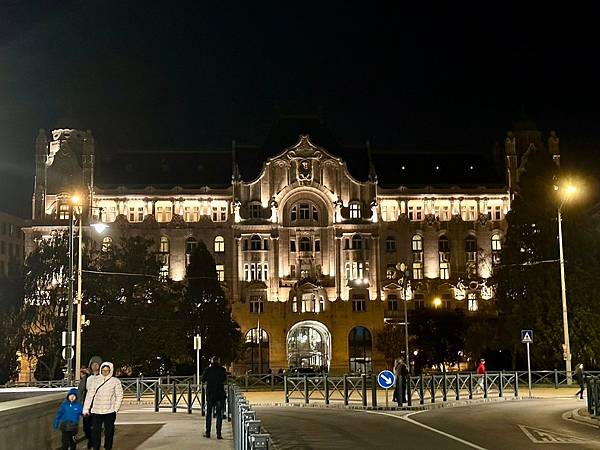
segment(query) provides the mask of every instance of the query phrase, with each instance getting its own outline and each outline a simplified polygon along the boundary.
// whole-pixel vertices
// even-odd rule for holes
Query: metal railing
[[[519,396],[519,372],[491,372],[483,375],[471,373],[434,374],[409,378],[409,386],[407,386],[407,405],[430,403],[453,400],[495,397]],[[378,406],[378,393],[384,391],[378,387],[375,376],[362,375],[358,377],[345,376],[340,377],[324,376],[284,377],[284,400],[286,404],[298,402],[308,404],[312,401],[322,401],[326,404],[333,402],[341,402],[345,405]]]
[[[600,419],[600,376],[585,376],[585,386],[587,390],[587,399],[588,411],[591,417],[592,416]]]

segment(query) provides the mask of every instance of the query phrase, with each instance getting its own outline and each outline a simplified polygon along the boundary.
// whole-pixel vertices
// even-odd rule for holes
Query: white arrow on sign
[[[392,382],[392,380],[384,375],[383,373],[381,376],[381,377],[385,382],[387,384],[391,384]]]

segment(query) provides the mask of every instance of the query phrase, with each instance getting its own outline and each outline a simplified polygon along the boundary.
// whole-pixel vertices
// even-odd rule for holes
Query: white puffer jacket
[[[113,364],[109,362],[103,362],[101,366],[100,370],[104,367],[109,367],[110,371],[107,377],[101,376],[94,377],[91,389],[88,386],[88,392],[85,401],[83,410],[84,414],[90,413],[97,414],[107,414],[117,412],[120,408],[123,398],[123,392],[122,385],[119,379],[113,376],[114,370]]]

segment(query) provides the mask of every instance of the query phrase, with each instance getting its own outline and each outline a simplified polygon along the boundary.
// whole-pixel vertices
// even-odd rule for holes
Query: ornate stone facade
[[[117,187],[94,182],[94,145],[91,133],[57,129],[48,143],[43,132],[38,138],[36,185],[34,195],[34,225],[26,229],[27,243],[31,246],[34,238],[64,223],[63,205],[73,190],[85,194],[89,205],[102,208],[102,219],[111,225],[107,235],[93,238],[99,241],[140,233],[155,239],[165,273],[175,280],[184,279],[188,253],[200,239],[213,251],[218,273],[231,299],[233,313],[248,341],[246,359],[235,366],[235,371],[264,371],[306,366],[327,368],[333,373],[372,371],[384,366],[383,358],[373,347],[373,334],[387,322],[403,322],[404,299],[409,312],[422,307],[461,308],[472,314],[494,313],[493,267],[498,264],[511,198],[510,180],[515,179],[519,163],[511,159],[516,153],[513,134],[506,139],[507,181],[501,185],[474,187],[439,186],[381,187],[373,166],[366,181],[355,180],[344,160],[313,142],[309,135],[296,135],[297,142],[265,160],[261,173],[251,181],[242,180],[234,160],[230,185],[219,187],[172,185],[132,186],[125,177]],[[78,161],[79,177],[71,173],[72,190],[47,181],[60,179],[54,165],[63,151],[74,156],[60,166],[60,171],[74,172],[67,162]],[[401,262],[408,266],[409,281],[404,284],[397,268]],[[397,168],[400,184],[404,166]],[[558,155],[556,135],[552,150]]]

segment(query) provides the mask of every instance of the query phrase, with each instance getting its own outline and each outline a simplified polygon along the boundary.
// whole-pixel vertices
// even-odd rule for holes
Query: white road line
[[[474,448],[480,450],[487,450],[486,448],[482,447],[458,437],[445,432],[434,428],[414,420],[408,417],[419,413],[426,412],[424,411],[418,411],[412,412],[402,416],[392,414],[383,412],[373,411],[364,411],[368,413],[382,415],[405,421],[428,430],[439,434],[443,436],[461,443],[469,447]]]

